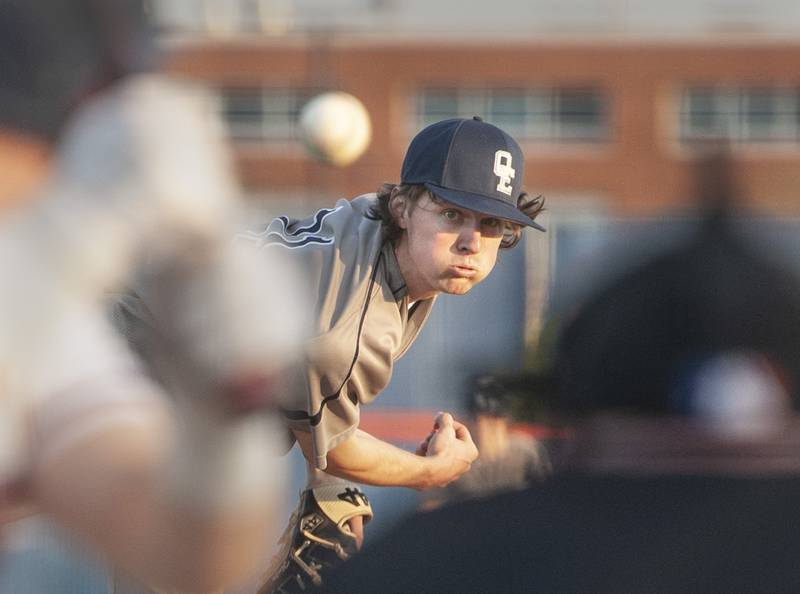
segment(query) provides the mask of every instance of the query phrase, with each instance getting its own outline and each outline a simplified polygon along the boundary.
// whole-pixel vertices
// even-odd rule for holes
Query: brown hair
[[[390,208],[391,197],[402,193],[408,199],[411,209],[415,207],[420,198],[428,192],[427,188],[420,184],[392,184],[386,183],[381,186],[377,193],[377,202],[370,209],[366,215],[371,219],[381,221],[386,239],[394,243],[401,237],[404,231],[398,224]],[[544,209],[545,199],[540,195],[533,198],[523,191],[517,201],[517,208],[531,219],[535,219]],[[511,222],[507,222],[500,248],[507,249],[514,247],[521,240],[522,225]],[[432,200],[439,201],[435,196],[429,195]]]
[[[397,184],[383,183],[377,193],[377,203],[371,207],[367,213],[368,218],[381,221],[385,239],[395,243],[402,235],[404,231],[398,224],[390,208],[390,202],[393,195],[403,194],[408,200],[412,211],[420,198],[428,192],[427,188],[420,184]]]

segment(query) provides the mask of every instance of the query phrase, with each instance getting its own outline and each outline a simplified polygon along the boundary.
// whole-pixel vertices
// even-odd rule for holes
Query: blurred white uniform
[[[29,471],[72,441],[119,423],[133,423],[156,408],[170,406],[108,323],[103,294],[124,280],[145,246],[152,273],[160,276],[154,304],[171,327],[162,329],[166,345],[180,350],[175,369],[163,369],[170,392],[193,399],[187,410],[225,405],[217,391],[244,370],[271,374],[293,357],[299,345],[298,315],[284,270],[281,284],[268,285],[276,271],[265,265],[263,253],[256,260],[247,245],[231,243],[237,223],[238,191],[213,106],[194,91],[190,93],[155,75],[132,77],[79,110],[64,135],[56,173],[41,196],[0,219],[0,444],[0,485],[23,484]],[[266,433],[262,428],[236,438],[250,443],[253,471],[231,489],[247,488],[260,493],[268,482],[280,487],[277,448],[281,432]],[[175,485],[181,496],[191,496],[197,485]],[[219,446],[210,436],[208,448]]]

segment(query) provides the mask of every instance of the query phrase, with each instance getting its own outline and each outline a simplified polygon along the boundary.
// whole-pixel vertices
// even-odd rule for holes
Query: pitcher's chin
[[[469,292],[477,283],[474,279],[460,278],[450,278],[443,282],[442,292],[446,294],[455,295],[463,295]]]

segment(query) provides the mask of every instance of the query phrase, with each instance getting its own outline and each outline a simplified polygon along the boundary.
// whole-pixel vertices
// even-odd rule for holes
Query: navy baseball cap
[[[401,184],[422,184],[436,196],[456,206],[541,230],[545,229],[517,208],[517,200],[521,193],[524,170],[524,156],[517,142],[502,130],[478,117],[470,119],[449,119],[435,123],[425,128],[414,137],[409,146],[402,166]]]

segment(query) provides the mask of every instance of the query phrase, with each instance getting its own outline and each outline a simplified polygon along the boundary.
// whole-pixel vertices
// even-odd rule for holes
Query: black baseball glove
[[[280,540],[282,548],[274,559],[258,594],[295,594],[315,589],[322,584],[322,575],[326,569],[340,564],[358,550],[357,541],[347,524],[348,519],[363,515],[365,523],[372,518],[373,512],[367,497],[357,486],[350,484],[332,484],[304,491],[301,495],[299,506],[290,519],[289,524]]]

